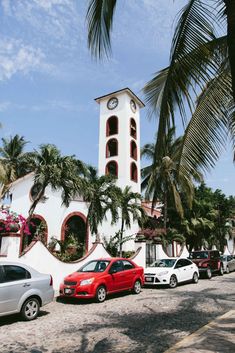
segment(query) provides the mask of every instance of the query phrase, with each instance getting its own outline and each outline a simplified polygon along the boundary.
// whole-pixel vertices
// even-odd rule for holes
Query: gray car
[[[32,320],[37,317],[41,306],[45,305],[52,301],[54,297],[53,282],[51,275],[47,274],[42,274],[30,267],[20,263],[12,262],[0,261],[0,316],[2,316],[16,313],[20,313],[24,320]]]
[[[227,273],[228,273],[235,270],[235,260],[234,256],[230,255],[223,255],[220,257],[223,264],[224,272]]]

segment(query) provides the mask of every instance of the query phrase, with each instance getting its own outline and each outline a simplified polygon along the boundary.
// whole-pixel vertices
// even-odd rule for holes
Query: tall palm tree
[[[0,161],[2,173],[1,172],[2,178],[2,193],[2,198],[7,191],[10,183],[32,171],[32,166],[29,162],[29,159],[32,155],[32,153],[24,151],[26,144],[28,143],[23,136],[19,136],[18,134],[13,137],[7,138],[2,138],[2,147],[0,147]]]
[[[203,170],[207,170],[214,166],[225,144],[226,138],[230,134],[235,150],[235,120],[231,112],[231,105],[234,101],[235,91],[235,34],[235,10],[234,1],[228,0],[216,0],[212,1],[196,0],[188,0],[179,17],[172,43],[169,67],[162,70],[144,87],[147,102],[158,117],[158,129],[157,142],[155,148],[155,161],[164,149],[164,139],[170,127],[175,126],[175,111],[178,109],[182,117],[186,131],[182,147],[178,172],[188,175],[195,166],[199,166]],[[111,36],[112,24],[116,7],[116,0],[91,0],[87,11],[88,31],[88,43],[94,55],[99,58],[110,53],[111,49]],[[186,102],[193,115],[187,125],[185,104]],[[222,35],[217,36],[220,28],[224,29]],[[227,19],[227,33],[224,28]]]
[[[116,222],[118,216],[117,209],[117,204],[116,187],[115,185],[116,179],[109,175],[106,175],[99,177],[95,168],[91,166],[88,166],[86,175],[82,182],[81,194],[88,206],[87,225],[89,225],[91,233],[96,235],[98,238],[98,227],[103,221],[106,217],[106,213],[109,211],[111,213],[112,223]]]
[[[81,181],[79,177],[78,164],[76,160],[73,156],[61,156],[60,152],[56,146],[49,144],[41,145],[39,151],[35,153],[31,161],[33,163],[35,176],[34,177],[34,185],[38,185],[38,190],[36,194],[29,210],[29,216],[32,216],[36,207],[38,203],[43,197],[46,188],[49,186],[54,190],[62,190],[62,204],[68,206],[72,198],[75,194],[79,192],[81,184]]]
[[[164,205],[164,228],[167,229],[168,207],[168,201],[172,204],[182,219],[183,215],[183,208],[181,198],[183,194],[187,202],[187,206],[191,208],[194,191],[194,185],[193,180],[201,181],[201,174],[195,170],[191,171],[190,176],[185,178],[185,174],[178,173],[180,151],[183,140],[183,136],[174,140],[175,128],[171,128],[165,138],[164,151],[155,160],[155,143],[147,144],[142,148],[141,155],[146,157],[151,160],[151,164],[143,168],[141,172],[143,180],[142,183],[142,188],[146,193],[146,197],[152,201],[152,207],[154,207],[157,201],[161,201]]]
[[[117,189],[118,201],[118,209],[121,221],[121,225],[119,235],[119,255],[122,256],[122,252],[123,242],[125,241],[124,236],[124,230],[131,227],[131,222],[137,221],[141,224],[143,224],[145,217],[145,213],[141,205],[141,195],[138,193],[132,192],[130,186],[126,186],[123,190],[119,188]]]

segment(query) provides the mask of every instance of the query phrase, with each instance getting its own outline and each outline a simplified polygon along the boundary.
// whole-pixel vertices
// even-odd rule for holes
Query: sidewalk
[[[211,322],[185,338],[163,353],[235,353],[235,310],[230,310],[230,311]]]

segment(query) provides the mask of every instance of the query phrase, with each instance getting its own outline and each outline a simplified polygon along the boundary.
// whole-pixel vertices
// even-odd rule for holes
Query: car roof
[[[36,273],[40,273],[39,272],[30,266],[27,265],[21,262],[11,261],[3,260],[5,261],[0,261],[0,265],[8,265],[17,266],[21,266],[28,270],[33,271]]]

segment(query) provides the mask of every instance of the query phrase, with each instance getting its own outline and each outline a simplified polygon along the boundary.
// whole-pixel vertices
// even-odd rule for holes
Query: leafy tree
[[[130,228],[132,222],[137,221],[141,224],[144,223],[145,217],[145,213],[141,205],[141,195],[138,193],[132,192],[130,186],[126,186],[123,191],[121,188],[117,188],[118,202],[117,204],[119,215],[121,222],[121,226],[118,235],[119,241],[118,239],[119,247],[119,255],[122,256],[122,251],[123,243],[133,237],[132,236],[128,237],[124,237],[124,233],[125,229]]]
[[[178,173],[179,163],[179,158],[180,150],[182,145],[183,137],[180,137],[174,140],[175,129],[171,128],[165,138],[165,144],[164,151],[162,151],[162,155],[155,159],[155,144],[148,144],[143,147],[141,153],[142,157],[145,156],[151,160],[151,164],[143,168],[141,172],[143,177],[142,186],[143,190],[145,190],[147,199],[153,200],[152,201],[153,208],[159,199],[164,205],[163,209],[164,211],[164,228],[167,229],[168,210],[169,206],[174,207],[181,218],[183,217],[183,208],[181,198],[183,193],[187,202],[186,207],[191,207],[194,193],[194,189],[193,178],[197,180],[201,180],[201,175],[194,170],[192,171],[190,176],[186,177],[183,173]]]
[[[6,138],[2,138],[2,147],[0,147],[0,168],[1,166],[0,172],[2,184],[2,191],[1,196],[3,197],[7,191],[10,183],[32,171],[32,166],[29,162],[29,160],[32,155],[32,153],[24,151],[25,147],[28,142],[26,142],[23,136],[15,135],[14,137]]]
[[[78,168],[78,164],[76,160],[73,156],[61,156],[60,152],[56,146],[49,144],[41,145],[39,151],[35,153],[31,160],[33,167],[35,175],[34,176],[34,185],[40,186],[38,192],[34,199],[30,208],[29,213],[30,217],[32,216],[35,209],[39,201],[42,199],[46,189],[49,185],[53,190],[62,190],[62,204],[68,206],[72,198],[75,194],[79,192],[81,184],[81,180],[78,176],[79,173]]]
[[[85,201],[88,205],[87,223],[89,226],[92,234],[96,234],[98,237],[98,227],[103,221],[106,217],[106,213],[109,211],[111,214],[112,219],[112,223],[116,222],[118,216],[117,211],[117,202],[115,182],[116,181],[114,177],[109,175],[106,175],[99,177],[95,168],[91,166],[88,166],[86,175],[82,183],[83,186],[81,190],[81,193]]]

